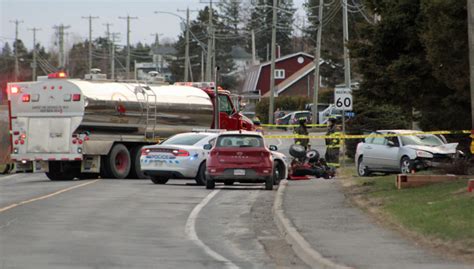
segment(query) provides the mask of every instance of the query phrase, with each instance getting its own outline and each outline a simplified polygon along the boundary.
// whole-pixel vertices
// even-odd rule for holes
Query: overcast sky
[[[24,22],[19,25],[19,38],[25,43],[28,48],[32,48],[32,32],[29,28],[42,28],[37,33],[37,41],[47,48],[52,48],[55,36],[53,26],[62,24],[70,27],[66,31],[71,42],[88,39],[88,20],[80,18],[91,15],[100,17],[93,20],[93,39],[99,36],[105,36],[106,27],[104,23],[112,23],[111,32],[120,32],[119,44],[126,44],[126,20],[117,18],[120,16],[124,17],[128,15],[139,18],[131,21],[131,43],[134,44],[138,42],[151,43],[155,40],[152,34],[159,33],[161,39],[168,38],[176,39],[180,32],[180,19],[171,15],[163,14],[154,14],[154,11],[164,11],[178,13],[176,9],[203,9],[205,5],[199,2],[209,2],[204,0],[141,0],[137,1],[125,0],[6,0],[0,0],[0,48],[7,42],[12,43],[15,35],[15,25],[9,21],[19,20]],[[302,15],[301,7],[305,0],[294,0],[294,5]],[[196,14],[191,13],[191,19],[195,18]],[[185,12],[179,14],[185,17]]]

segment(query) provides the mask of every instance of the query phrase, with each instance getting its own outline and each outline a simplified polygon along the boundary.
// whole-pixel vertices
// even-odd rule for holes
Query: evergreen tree
[[[324,6],[322,22],[323,26],[321,42],[321,58],[328,62],[330,64],[321,66],[321,76],[327,78],[325,82],[328,86],[333,87],[337,84],[344,82],[344,73],[343,64],[344,66],[343,51],[344,47],[343,40],[342,5],[341,1],[333,1],[332,4]],[[307,37],[312,41],[311,44],[315,46],[317,35],[317,30],[319,26],[319,0],[309,0],[305,5],[306,14],[308,18],[309,24],[305,30]],[[356,31],[355,32],[356,25],[362,23],[364,20],[360,12],[353,13],[349,12],[348,20],[349,32],[349,40],[357,38]],[[359,4],[352,0],[352,4],[357,5]]]
[[[2,53],[1,56],[7,56],[7,57],[12,55],[12,50],[8,42],[7,41],[2,49]]]
[[[88,73],[88,46],[87,42],[82,42],[74,44],[69,52],[69,64],[68,68],[69,76],[77,78],[83,78],[86,73]]]
[[[356,60],[355,68],[364,76],[360,90],[354,92],[354,104],[358,114],[368,108],[382,104],[389,104],[399,107],[408,121],[419,120],[422,129],[446,129],[455,130],[469,128],[470,124],[469,88],[466,1],[446,0],[380,0],[366,2],[367,7],[380,16],[380,21],[374,25],[366,24],[360,27],[361,37],[351,43],[352,55]],[[413,116],[418,114],[419,118]]]
[[[242,21],[240,12],[241,4],[240,0],[221,0],[218,5],[222,18],[222,22],[225,26],[226,28],[230,29],[233,34],[237,36],[239,35],[239,27]]]
[[[256,5],[251,8],[250,20],[247,23],[247,30],[255,30],[255,39],[257,55],[260,59],[267,60],[267,45],[268,47],[268,57],[270,60],[271,47],[270,49],[272,32],[273,6],[273,0],[256,0]],[[280,47],[281,56],[292,53],[292,38],[294,14],[296,10],[293,6],[293,0],[280,0],[277,12],[277,21],[276,42]]]
[[[432,69],[432,74],[441,85],[438,90],[428,91],[423,98],[423,116],[420,123],[426,128],[431,129],[441,128],[456,129],[470,129],[470,103],[469,56],[466,1],[446,0],[421,0],[421,13],[419,35],[426,52],[426,58]],[[435,104],[436,109],[432,109]]]
[[[222,76],[220,84],[226,88],[231,88],[235,86],[235,79],[224,74],[228,73],[233,70],[233,61],[230,55],[232,45],[235,40],[231,34],[225,29],[229,29],[222,23],[222,18],[219,14],[216,9],[213,9],[213,25],[216,30],[217,28],[216,35],[215,54],[216,66],[220,66],[220,72]],[[209,10],[207,6],[202,10],[200,10],[197,18],[190,23],[190,30],[193,34],[190,34],[190,59],[194,81],[202,80],[201,75],[201,54],[203,51],[203,47],[208,52],[207,43],[208,34],[207,27],[209,19]],[[170,69],[177,82],[184,79],[184,58],[178,58],[172,62]],[[175,49],[177,50],[177,54],[181,57],[185,55],[185,28],[175,45]]]

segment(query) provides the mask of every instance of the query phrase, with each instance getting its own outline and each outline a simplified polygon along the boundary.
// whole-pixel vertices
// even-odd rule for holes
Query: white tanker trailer
[[[16,163],[16,170],[24,172],[45,172],[50,180],[71,180],[75,178],[91,178],[100,175],[107,178],[145,178],[140,169],[139,160],[142,146],[155,143],[160,139],[177,133],[189,131],[197,128],[208,129],[213,127],[214,96],[211,92],[188,86],[160,86],[132,83],[67,79],[61,73],[51,75],[48,79],[36,82],[8,83],[8,99],[10,107],[10,128],[12,147],[11,159]],[[220,119],[220,128],[237,129],[253,129],[252,123],[235,110],[228,93],[223,90],[219,95]]]

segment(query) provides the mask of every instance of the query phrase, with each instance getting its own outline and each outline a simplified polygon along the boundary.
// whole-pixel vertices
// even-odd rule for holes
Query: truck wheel
[[[206,189],[214,189],[215,187],[215,183],[214,179],[213,179],[209,177],[208,177],[206,181]]]
[[[272,176],[267,177],[265,181],[265,190],[273,190],[274,176],[276,174],[274,173],[273,173],[274,175]]]
[[[127,148],[122,144],[115,144],[112,149],[108,156],[106,158],[106,168],[110,173],[111,177],[118,179],[122,179],[126,178],[129,173],[131,165],[130,154]]]
[[[95,173],[80,173],[78,177],[78,178],[82,180],[89,179],[94,179],[98,178],[99,175]]]
[[[49,172],[46,173],[46,176],[52,181],[69,181],[74,179],[76,175],[71,169],[64,169],[68,167],[62,167],[61,162],[55,162],[51,161],[48,165],[49,165]]]
[[[4,171],[0,171],[0,174],[7,174],[9,172],[10,168],[10,164],[6,164],[3,170]]]
[[[46,176],[52,181],[70,181],[74,179],[74,175],[66,174],[64,173],[48,172],[47,171]]]
[[[153,176],[152,175],[151,180],[154,184],[166,184],[169,179],[170,178],[163,177],[159,177]]]
[[[129,174],[127,178],[134,179],[146,179],[148,178],[141,169],[140,160],[141,154],[141,150],[142,146],[136,146],[131,149],[130,153],[130,157],[132,161]]]
[[[206,166],[206,162],[202,162],[200,166],[197,174],[195,179],[197,184],[201,186],[205,186],[206,184]]]

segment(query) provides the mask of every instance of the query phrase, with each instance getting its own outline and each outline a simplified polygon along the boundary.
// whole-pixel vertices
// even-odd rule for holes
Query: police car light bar
[[[61,71],[59,72],[48,74],[48,79],[54,79],[63,78],[67,78],[67,74],[65,72]]]
[[[196,128],[192,129],[192,132],[198,132],[215,133],[219,133],[227,131],[226,129],[209,129],[201,128],[203,129],[199,128]]]

